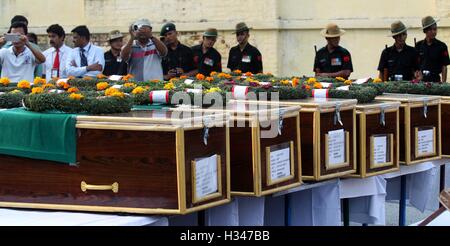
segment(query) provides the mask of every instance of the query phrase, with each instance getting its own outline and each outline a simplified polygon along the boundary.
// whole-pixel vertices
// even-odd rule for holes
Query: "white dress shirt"
[[[66,65],[67,75],[77,77],[96,77],[97,75],[102,73],[102,71],[90,71],[88,72],[86,67],[81,67],[81,55],[80,48],[75,48],[72,52],[67,61]],[[92,65],[97,63],[101,65],[104,70],[105,64],[104,53],[103,49],[90,43],[84,47],[85,52],[84,53],[87,58],[88,66]]]
[[[59,74],[59,78],[67,78],[68,76],[66,68],[67,61],[73,50],[73,49],[63,44],[60,48],[59,51],[60,61]],[[47,80],[49,80],[53,78],[52,73],[53,65],[55,60],[56,54],[56,48],[52,47],[43,52],[43,53],[46,58],[46,61],[44,65],[44,69],[43,70]]]

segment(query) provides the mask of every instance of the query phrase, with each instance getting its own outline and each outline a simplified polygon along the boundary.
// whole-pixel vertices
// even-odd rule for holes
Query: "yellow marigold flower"
[[[71,93],[73,94],[70,94],[69,98],[75,100],[80,100],[84,98],[84,96],[80,94],[75,93]]]
[[[55,88],[56,86],[55,85],[51,83],[48,83],[42,86],[44,89],[51,88]]]
[[[118,89],[111,87],[105,90],[105,95],[107,96],[111,96],[115,93],[120,92]]]
[[[242,71],[240,70],[234,70],[236,71],[232,71],[236,74],[241,75],[242,73]]]
[[[79,92],[79,89],[75,87],[72,87],[68,89],[68,93],[75,93]]]
[[[171,82],[170,82],[168,83],[164,86],[165,91],[166,90],[171,90],[175,89],[175,87],[173,83]]]
[[[10,93],[14,94],[21,93],[21,91],[16,89],[10,92]]]
[[[132,92],[132,94],[137,95],[135,94],[140,94],[144,93],[145,89],[144,88],[139,86],[140,87],[136,87]]]
[[[383,79],[377,78],[373,80],[373,83],[380,83],[383,81],[381,80]]]
[[[218,73],[214,71],[210,73],[210,76],[213,77],[217,75]]]
[[[26,81],[27,80],[23,80],[19,82],[17,86],[18,88],[25,89],[30,89],[31,87],[31,86],[30,82]]]
[[[125,96],[126,95],[122,92],[118,91],[113,93],[109,96],[113,97],[117,97],[124,98]]]
[[[205,91],[205,94],[211,93],[222,92],[222,90],[221,89],[217,87],[212,87],[214,88],[210,88],[210,89]]]
[[[36,77],[34,80],[34,85],[38,85],[37,86],[41,85],[45,85],[47,81],[45,81],[47,80],[40,77]]]
[[[97,79],[105,79],[108,77],[103,74],[99,74],[95,77],[97,77]]]
[[[205,78],[205,75],[199,73],[199,74],[196,75],[196,79],[199,80],[205,80],[206,76]]]
[[[315,83],[314,85],[314,89],[323,89],[323,87],[321,83]]]
[[[108,88],[109,86],[110,85],[106,82],[101,82],[96,85],[97,89],[97,90],[102,91]]]
[[[9,78],[5,77],[1,78],[0,79],[0,84],[2,84],[4,86],[8,86],[10,82]]]
[[[351,80],[347,80],[343,83],[346,85],[351,85],[353,82]]]
[[[340,77],[336,77],[336,81],[337,80],[341,82],[345,82],[347,80],[344,78]]]
[[[34,87],[32,90],[32,94],[40,94],[44,92],[44,89],[41,87]]]
[[[124,87],[128,87],[132,88],[136,87],[136,84],[134,83],[126,83],[125,82]]]
[[[289,80],[281,80],[281,82],[280,80],[281,84],[285,85],[289,85],[290,84]]]
[[[316,78],[309,78],[307,81],[308,84],[313,84],[317,83],[317,82]]]

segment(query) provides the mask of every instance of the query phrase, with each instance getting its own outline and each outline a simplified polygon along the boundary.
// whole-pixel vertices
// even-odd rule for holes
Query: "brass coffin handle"
[[[110,190],[114,192],[112,193],[118,193],[119,191],[119,183],[116,182],[111,185],[90,185],[83,181],[81,183],[81,189],[83,192],[87,192],[88,190],[103,191],[108,191]]]

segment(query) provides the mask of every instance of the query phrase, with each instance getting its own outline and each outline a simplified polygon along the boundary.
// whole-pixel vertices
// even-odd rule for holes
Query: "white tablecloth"
[[[0,226],[168,226],[168,221],[166,217],[156,216],[127,216],[103,214],[80,213],[62,212],[33,211],[29,210],[0,209]]]

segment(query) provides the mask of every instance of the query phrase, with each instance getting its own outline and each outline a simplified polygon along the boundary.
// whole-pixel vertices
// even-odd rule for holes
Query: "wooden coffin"
[[[441,115],[442,129],[442,156],[448,158],[450,158],[450,97],[442,97],[441,102],[442,111]]]
[[[291,106],[275,107],[264,105],[251,104],[246,102],[237,102],[233,103],[229,103],[226,108],[208,109],[179,108],[183,111],[218,113],[231,113],[230,140],[231,194],[238,196],[262,196],[285,190],[299,186],[302,182],[301,176],[300,125],[299,111],[300,107]],[[281,124],[282,127],[280,136],[279,127]],[[280,124],[280,116],[283,120]]]
[[[300,119],[301,139],[302,167],[303,180],[314,181],[318,181],[346,176],[356,172],[356,111],[355,107],[357,102],[356,100],[309,98],[311,99],[274,102],[251,102],[262,105],[267,104],[272,105],[295,106],[301,107]]]
[[[400,102],[378,102],[366,104],[360,104],[356,105],[357,113],[357,172],[349,177],[364,178],[386,173],[397,171],[399,170],[399,112]]]
[[[442,151],[441,134],[441,110],[440,97],[434,96],[419,95],[399,94],[385,94],[376,98],[379,100],[390,101],[396,101],[401,103],[400,110],[400,164],[412,165],[426,161],[440,159]]]
[[[0,207],[99,212],[146,214],[186,214],[230,202],[229,139],[229,130],[226,126],[229,117],[208,118],[208,122],[214,122],[215,126],[208,128],[204,125],[205,116],[196,117],[185,115],[181,117],[170,111],[135,111],[130,113],[106,116],[78,116],[76,125],[78,133],[77,144],[77,164],[72,165],[0,155]],[[206,128],[209,135],[205,146],[204,135]]]

